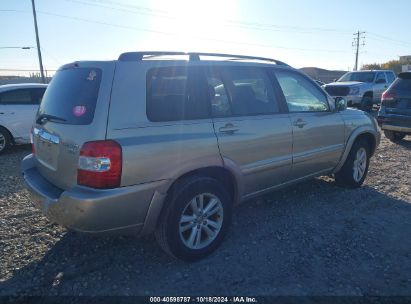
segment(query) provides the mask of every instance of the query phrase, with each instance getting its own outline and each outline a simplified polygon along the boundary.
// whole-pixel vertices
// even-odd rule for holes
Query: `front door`
[[[289,181],[304,177],[329,172],[337,165],[344,148],[345,135],[344,132],[344,122],[341,116],[338,112],[331,111],[327,96],[321,89],[305,76],[297,72],[286,70],[282,70],[275,73],[287,104],[292,125],[293,135],[293,159],[292,172],[289,177]]]

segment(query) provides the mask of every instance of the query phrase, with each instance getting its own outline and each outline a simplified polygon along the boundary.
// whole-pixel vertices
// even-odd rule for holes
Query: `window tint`
[[[411,79],[407,79],[397,78],[390,89],[391,90],[406,91],[411,92]]]
[[[212,113],[216,116],[242,116],[263,114],[278,113],[279,109],[269,77],[264,69],[249,67],[226,67],[209,71],[207,79],[209,88],[211,95]]]
[[[46,89],[44,88],[33,88],[35,89],[31,89],[32,100],[33,104],[40,104],[41,102]]]
[[[377,73],[377,77],[375,79],[376,83],[378,80],[382,80],[381,79],[385,81],[386,82],[387,80],[385,78],[385,73]]]
[[[395,79],[395,75],[393,73],[389,72],[387,72],[386,75],[388,83],[392,83]]]
[[[0,95],[0,103],[3,104],[33,104],[32,100],[31,93],[30,89],[20,89],[16,90],[5,92]]]
[[[159,68],[150,70],[147,75],[147,94],[146,98],[147,114],[150,121],[172,121],[196,119],[200,119],[209,117],[209,108],[208,99],[209,95],[204,77],[200,69],[189,67],[169,67],[165,68]]]
[[[71,68],[57,71],[49,85],[43,97],[39,110],[38,115],[45,114],[56,116],[65,120],[64,124],[85,125],[90,124],[93,119],[99,91],[102,73],[101,69],[93,68]]]
[[[285,71],[276,71],[276,75],[286,100],[290,112],[311,112],[328,111],[329,107],[326,95],[317,87],[302,75],[293,72]]]

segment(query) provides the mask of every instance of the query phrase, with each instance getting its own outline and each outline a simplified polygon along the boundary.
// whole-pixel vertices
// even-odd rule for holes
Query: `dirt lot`
[[[240,295],[411,295],[411,137],[399,144],[394,144],[383,138],[382,143],[371,162],[369,175],[363,187],[353,191],[335,186],[331,178],[316,179],[295,187],[282,190],[240,206],[235,213],[233,226],[226,240],[216,253],[201,262],[188,264],[174,260],[162,252],[153,238],[116,237],[92,238],[73,233],[49,222],[33,207],[23,186],[19,171],[20,160],[31,151],[29,147],[17,147],[0,158],[0,295]]]

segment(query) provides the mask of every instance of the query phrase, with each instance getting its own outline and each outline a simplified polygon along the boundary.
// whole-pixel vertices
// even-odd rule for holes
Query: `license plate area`
[[[43,165],[48,168],[52,170],[57,170],[58,164],[59,151],[60,143],[60,138],[53,134],[47,132],[41,129],[35,128],[33,131],[36,144],[35,145],[36,152],[35,152],[37,160]]]

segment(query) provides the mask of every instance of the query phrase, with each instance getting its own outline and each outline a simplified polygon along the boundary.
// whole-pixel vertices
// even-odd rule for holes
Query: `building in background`
[[[409,56],[400,56],[400,62],[402,65],[402,72],[404,72],[411,71],[411,55],[407,55]]]

